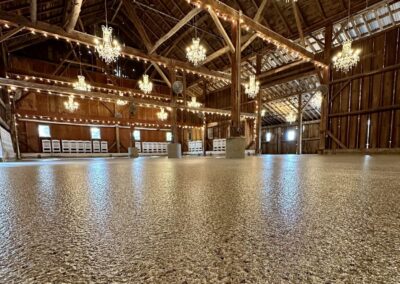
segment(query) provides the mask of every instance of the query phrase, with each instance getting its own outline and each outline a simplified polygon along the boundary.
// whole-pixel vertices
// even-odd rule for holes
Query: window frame
[[[134,130],[132,133],[132,137],[133,137],[135,141],[141,141],[141,131],[139,130]],[[135,133],[139,133],[139,138],[138,140],[136,136]]]
[[[286,136],[286,141],[296,141],[296,130],[292,129],[288,130],[287,129]],[[291,137],[292,136],[294,137]]]
[[[167,131],[165,136],[166,142],[172,142],[173,140],[172,132],[171,131]],[[168,136],[170,135],[170,139],[168,139],[169,137]]]
[[[101,128],[99,127],[90,127],[90,132],[91,140],[101,140]],[[93,135],[94,137],[93,133],[93,130],[98,130],[99,138],[94,138]]]
[[[46,124],[39,124],[38,127],[38,134],[39,138],[51,138],[51,130],[50,125]],[[48,130],[48,135],[41,135],[41,129],[42,127],[46,127]]]

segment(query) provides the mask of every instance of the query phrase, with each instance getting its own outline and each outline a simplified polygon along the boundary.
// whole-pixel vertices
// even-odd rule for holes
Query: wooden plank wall
[[[346,148],[355,150],[400,148],[400,28],[398,27],[355,43],[353,48],[362,48],[361,60],[355,68],[346,74],[335,71],[331,72],[329,111],[328,129]],[[342,148],[332,139],[327,139],[327,149],[335,151]]]
[[[262,154],[296,154],[297,150],[297,140],[298,130],[296,125],[280,125],[274,126],[263,127],[261,132],[262,148]],[[315,123],[303,124],[303,154],[316,154],[318,150],[319,142],[319,122],[313,122]],[[287,131],[294,130],[296,134],[296,137],[294,141],[287,141]],[[271,139],[268,143],[266,140],[266,135],[268,132],[271,133]]]

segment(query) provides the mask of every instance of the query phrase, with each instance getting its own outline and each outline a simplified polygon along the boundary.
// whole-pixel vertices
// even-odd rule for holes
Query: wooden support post
[[[31,0],[30,7],[30,12],[31,20],[35,25],[37,21],[37,0]]]
[[[116,136],[116,141],[117,153],[120,153],[120,132],[119,125],[117,125],[115,126]]]
[[[240,76],[241,54],[240,50],[241,44],[241,29],[240,20],[238,19],[232,22],[232,41],[235,46],[235,51],[232,55],[231,76],[231,101],[232,109],[231,120],[230,137],[240,137],[241,133],[240,114],[241,88],[241,74]]]
[[[328,91],[323,97],[321,108],[320,134],[319,149],[319,154],[323,154],[326,148],[326,143],[328,123],[329,108],[330,92],[331,88],[329,87],[330,75],[330,67],[324,68],[322,79],[323,79],[322,83],[328,85]],[[332,37],[332,24],[326,25],[325,34],[325,41],[324,60],[325,64],[328,64],[328,66],[331,59]]]
[[[179,143],[178,131],[177,118],[177,117],[176,96],[173,91],[172,87],[170,88],[171,100],[172,109],[171,112],[171,130],[173,139],[172,140],[173,143]],[[175,68],[171,67],[173,68],[169,68],[169,72],[171,85],[176,81],[176,77]]]
[[[261,145],[261,137],[262,117],[261,115],[262,111],[262,92],[259,92],[257,97],[256,112],[257,116],[256,123],[256,154],[262,154]],[[259,53],[256,56],[256,75],[258,75],[261,73],[262,57]]]
[[[69,19],[65,29],[67,33],[69,33],[74,30],[75,27],[79,17],[81,11],[81,7],[83,2],[83,0],[74,0],[72,4],[73,4]]]
[[[303,132],[302,127],[303,129],[303,125],[302,100],[302,94],[299,94],[298,97],[298,131],[297,150],[297,154],[301,155],[302,153],[302,136]]]

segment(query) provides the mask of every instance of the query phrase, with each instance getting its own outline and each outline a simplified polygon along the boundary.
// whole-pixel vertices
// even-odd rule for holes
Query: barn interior
[[[0,216],[0,283],[398,283],[400,262],[398,251],[400,220],[400,158],[400,1],[387,0],[70,0],[0,0]]]

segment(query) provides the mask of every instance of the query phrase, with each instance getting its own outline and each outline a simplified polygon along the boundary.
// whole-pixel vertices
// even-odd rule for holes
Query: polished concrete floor
[[[228,160],[221,158],[185,158],[179,161],[160,158],[34,161],[30,162],[0,164],[0,283],[400,283],[400,156],[289,156],[248,157],[244,160]]]

